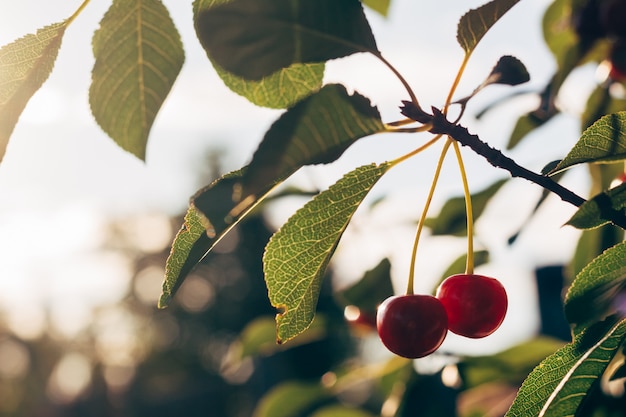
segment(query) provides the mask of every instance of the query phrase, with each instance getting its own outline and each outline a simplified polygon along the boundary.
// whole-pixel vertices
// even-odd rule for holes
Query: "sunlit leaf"
[[[286,342],[299,334],[308,327],[313,319],[321,285],[322,277],[340,238],[357,208],[378,180],[392,165],[387,163],[379,165],[369,165],[361,167],[347,174],[327,190],[321,193],[293,215],[269,241],[264,257],[264,272],[271,304],[279,310],[277,317],[277,339],[279,343]]]
[[[433,235],[445,235],[449,234],[454,235],[461,236],[466,233],[466,213],[465,198],[462,196],[451,198],[445,203],[437,217],[426,219],[425,225],[430,228]],[[477,220],[485,209],[489,201],[506,182],[506,178],[496,182],[485,189],[478,192],[472,195],[473,219]]]
[[[205,215],[201,214],[192,203],[185,216],[183,226],[176,236],[166,263],[165,278],[163,285],[163,291],[159,301],[159,308],[166,307],[186,276],[192,269],[249,210],[242,213],[228,222],[224,221],[233,207],[232,198],[234,190],[240,183],[244,170],[238,170],[225,175],[199,191],[196,196],[210,202],[210,206],[215,219],[211,225],[207,221]],[[270,184],[268,191],[272,188]]]
[[[521,387],[516,399],[506,415],[507,417],[544,416],[574,416],[588,392],[604,371],[619,347],[626,334],[626,320],[614,325],[607,323],[601,323],[577,336],[573,342],[567,345],[540,363],[529,375]]]
[[[511,8],[520,0],[494,0],[478,8],[468,11],[461,19],[457,28],[457,41],[464,50],[466,54],[471,54],[476,46],[491,27]]]
[[[574,165],[585,163],[594,163],[609,162],[626,159],[626,111],[603,116],[591,126],[585,130],[577,143],[555,169],[553,173],[566,169]]]
[[[163,308],[167,307],[173,295],[182,283],[182,280],[190,271],[202,258],[206,252],[206,247],[210,241],[205,228],[201,221],[202,217],[194,207],[190,207],[187,212],[184,218],[184,224],[178,232],[172,245],[171,251],[166,262],[165,277],[161,296],[158,303],[158,308]]]
[[[578,240],[575,251],[571,259],[568,270],[570,276],[572,280],[588,264],[605,250],[624,240],[624,234],[622,230],[616,227],[605,226],[599,228],[584,230]],[[615,232],[619,230],[619,237]]]
[[[288,108],[313,92],[319,90],[322,86],[325,64],[321,63],[309,64],[301,64],[297,63],[282,69],[258,81],[248,80],[236,76],[214,65],[216,71],[226,86],[234,92],[244,97],[249,101],[257,105],[270,108]]]
[[[259,80],[295,63],[309,63],[322,62],[360,52],[378,52],[375,40],[364,14],[360,0],[319,0],[315,1],[291,0],[230,0],[199,11],[196,21],[196,31],[203,47],[218,66],[235,75],[252,80]]]
[[[288,382],[277,386],[270,390],[259,402],[253,413],[253,417],[298,417],[306,410],[316,404],[321,402],[330,396],[323,387],[318,384],[313,383],[295,382]]]
[[[145,159],[146,149],[149,133],[157,114],[170,91],[182,67],[184,60],[183,46],[178,32],[167,10],[160,0],[115,0],[100,23],[100,27],[95,33],[93,39],[93,50],[96,61],[92,73],[92,83],[89,94],[92,112],[99,125],[119,146],[141,159]]]
[[[3,158],[9,139],[20,116],[30,99],[48,78],[53,68],[66,28],[71,21],[68,20],[39,29],[35,34],[30,34],[2,47],[0,51],[0,162]]]
[[[257,105],[272,108],[288,108],[311,93],[320,89],[322,85],[325,65],[323,63],[305,64],[296,63],[280,70],[260,80],[248,80],[230,73],[213,61],[207,50],[207,55],[211,61],[217,73],[228,88]],[[197,29],[199,12],[210,8],[216,5],[227,2],[231,0],[196,0],[193,5],[194,21]]]
[[[615,312],[616,307],[614,304],[616,295],[626,287],[626,243],[620,243],[602,253],[590,263],[576,276],[565,297],[565,312],[567,320],[578,329],[584,328],[594,322],[598,321]]]
[[[268,183],[292,173],[303,165],[328,163],[337,159],[356,139],[385,131],[377,109],[371,106],[370,100],[356,93],[350,96],[342,85],[332,84],[326,86],[318,92],[301,101],[285,113],[272,125],[254,154],[244,179],[245,194],[257,194]]]
[[[611,217],[616,213],[620,213],[626,217],[626,184],[622,184],[618,186],[601,193],[588,200],[582,205],[568,221],[567,224],[580,229],[589,229],[601,226],[610,222]]]
[[[369,7],[373,10],[379,13],[383,16],[387,16],[391,2],[391,0],[362,0],[363,4]]]

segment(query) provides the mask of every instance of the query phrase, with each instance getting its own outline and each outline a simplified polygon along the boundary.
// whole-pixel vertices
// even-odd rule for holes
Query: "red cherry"
[[[380,339],[391,352],[407,358],[418,358],[426,356],[434,352],[443,342],[447,333],[447,314],[441,302],[436,298],[429,295],[405,295],[388,297],[379,307],[377,313],[377,327]]]
[[[447,313],[449,329],[454,333],[471,338],[481,338],[492,334],[502,323],[506,314],[508,303],[507,295],[505,289],[497,279],[475,274],[459,274],[447,277],[437,290],[437,297],[442,303]]]

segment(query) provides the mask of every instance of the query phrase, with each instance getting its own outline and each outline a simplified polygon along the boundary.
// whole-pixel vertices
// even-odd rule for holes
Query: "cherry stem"
[[[442,110],[443,114],[447,115],[448,109],[452,101],[453,96],[458,86],[465,71],[468,62],[471,54],[466,54],[457,72],[456,76],[450,89],[444,106]]]
[[[67,22],[68,24],[72,22],[86,7],[90,2],[90,0],[85,0],[73,14],[67,20]]]
[[[421,108],[418,100],[416,96],[411,87],[407,81],[397,69],[388,61],[384,58],[380,52],[376,52],[378,53],[373,53],[376,57],[390,69],[403,85],[409,95],[411,101],[416,108]]]
[[[451,138],[447,140],[454,142],[453,144],[463,184],[466,209],[467,235],[467,253],[465,274],[470,275],[474,273],[474,260],[473,237],[473,211],[470,191],[465,168],[461,153],[459,144]]]
[[[441,152],[434,175],[424,208],[420,217],[414,241],[413,249],[410,264],[410,268],[406,294],[409,295],[414,295],[414,284],[415,272],[416,258],[418,246],[425,221],[438,181],[446,154],[450,146],[454,142],[451,140],[447,140]],[[433,141],[438,139],[442,136],[438,135]]]

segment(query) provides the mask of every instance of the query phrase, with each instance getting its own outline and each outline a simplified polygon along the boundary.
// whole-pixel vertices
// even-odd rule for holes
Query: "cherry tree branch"
[[[484,142],[476,135],[469,132],[467,128],[456,123],[449,121],[443,113],[437,108],[432,108],[433,114],[429,114],[407,101],[403,101],[401,109],[402,114],[422,124],[429,124],[433,127],[429,131],[434,134],[445,134],[464,146],[467,146],[483,157],[493,166],[508,171],[512,177],[520,177],[532,182],[557,195],[564,201],[578,207],[586,203],[585,199],[545,175],[538,174],[523,167],[510,158],[504,155],[501,151],[490,146]],[[621,213],[615,210],[610,210],[606,213],[606,219],[620,227],[626,229],[626,217]]]

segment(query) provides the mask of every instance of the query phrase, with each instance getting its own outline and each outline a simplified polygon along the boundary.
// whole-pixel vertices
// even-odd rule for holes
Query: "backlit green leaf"
[[[321,63],[309,64],[301,64],[297,63],[282,69],[258,81],[248,80],[234,75],[213,64],[216,71],[226,86],[234,92],[244,97],[249,101],[259,106],[271,108],[287,108],[293,105],[303,98],[321,88],[323,80],[325,64]]]
[[[160,0],[114,0],[93,37],[93,50],[96,61],[92,73],[92,83],[89,94],[92,112],[99,125],[119,146],[144,160],[149,133],[157,114],[170,91],[182,67],[184,60],[184,52],[179,34],[167,10]]]
[[[325,65],[321,63],[309,64],[293,64],[287,68],[282,69],[260,80],[248,80],[226,71],[213,61],[207,51],[208,56],[218,74],[228,88],[257,105],[272,108],[287,108],[311,93],[320,89],[322,85]],[[194,21],[197,29],[199,12],[206,10],[216,5],[227,2],[231,0],[196,0],[193,5]]]
[[[392,165],[387,163],[379,165],[367,165],[350,172],[327,190],[321,193],[292,216],[269,241],[264,257],[264,272],[271,304],[279,310],[277,317],[277,341],[282,344],[307,329],[313,319],[321,285],[322,277],[340,238],[357,208],[378,180]]]
[[[566,294],[564,307],[567,320],[579,330],[586,327],[590,324],[603,319],[607,316],[614,313],[616,308],[614,304],[616,295],[626,287],[626,243],[619,243],[601,254],[585,267],[576,277]]]
[[[266,184],[294,172],[303,165],[328,163],[335,160],[358,139],[366,136],[385,131],[377,109],[371,106],[370,101],[357,93],[349,95],[344,86],[337,84],[330,84],[295,105],[280,117],[269,130],[253,156],[244,180],[245,194],[258,194],[258,190],[264,189]]]
[[[0,51],[0,162],[3,158],[9,139],[20,116],[30,99],[48,78],[53,68],[66,28],[70,21],[70,19],[40,29],[34,34],[30,34],[2,47]]]
[[[589,229],[598,227],[603,225],[609,223],[612,213],[620,213],[626,217],[626,184],[622,184],[617,187],[613,188],[601,193],[586,201],[575,213],[568,221],[567,224],[580,229]]]
[[[315,1],[293,0],[230,0],[206,9],[200,9],[196,21],[196,31],[203,47],[214,62],[223,69],[242,78],[253,80],[260,80],[295,63],[318,63],[360,52],[369,52],[378,53],[376,43],[359,0],[319,0]]]
[[[596,163],[609,162],[626,159],[626,111],[622,111],[614,114],[605,115],[584,131],[578,142],[555,169],[552,173],[557,172],[578,164],[585,163]]]
[[[297,382],[288,382],[277,386],[270,390],[259,402],[253,414],[253,417],[296,417],[301,416],[304,411],[328,398],[329,395],[320,384]]]
[[[253,204],[233,219],[228,217],[233,205],[232,200],[234,191],[240,183],[244,170],[238,170],[225,175],[199,191],[195,197],[209,204],[212,222],[208,221],[206,217],[192,203],[184,219],[184,224],[176,236],[172,246],[170,254],[166,262],[165,279],[163,286],[163,291],[159,301],[159,308],[166,307],[188,273],[251,208]]]
[[[202,217],[192,205],[188,210],[184,218],[184,224],[178,232],[172,245],[171,251],[166,262],[165,275],[161,296],[158,303],[158,308],[163,308],[167,307],[172,297],[181,284],[183,279],[190,271],[202,258],[206,252],[206,246],[210,243],[205,227],[202,223]]]
[[[556,352],[538,365],[523,383],[513,404],[506,415],[507,417],[546,416],[574,416],[579,408],[587,393],[602,374],[620,346],[626,334],[626,320],[612,326],[608,323],[600,323],[596,326],[577,336],[574,341]]]
[[[462,196],[451,198],[445,203],[437,217],[426,219],[425,225],[430,228],[433,235],[445,235],[449,234],[454,235],[461,236],[466,233],[466,213],[465,198]],[[488,187],[472,195],[473,219],[477,220],[485,209],[490,200],[507,181],[505,178],[494,183]]]
[[[471,54],[476,46],[491,27],[511,8],[520,0],[494,0],[476,9],[472,9],[463,16],[460,21],[457,28],[457,40],[467,55]]]

